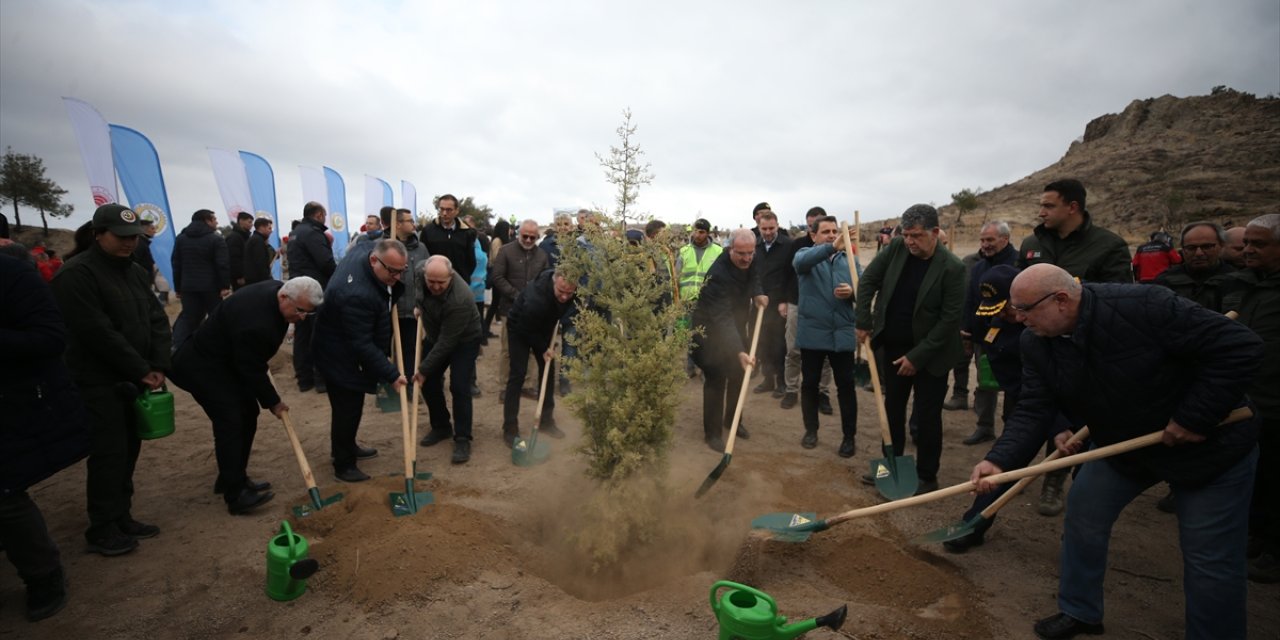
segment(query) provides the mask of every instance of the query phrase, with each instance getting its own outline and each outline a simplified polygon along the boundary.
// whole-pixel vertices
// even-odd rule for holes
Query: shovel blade
[[[987,519],[979,514],[967,520],[952,524],[920,535],[910,541],[915,544],[940,543],[961,538],[975,532]]]
[[[816,531],[820,531],[826,528],[825,521],[816,520],[816,513],[808,512],[806,513],[771,513],[755,518],[752,522],[752,528],[768,531],[772,535],[773,539],[784,542],[804,542]]]
[[[871,475],[875,478],[875,486],[882,496],[891,501],[909,497],[915,494],[918,487],[918,480],[914,458],[909,456],[895,456],[891,446],[885,446],[884,451],[885,458],[870,460]]]
[[[550,446],[544,441],[536,439],[525,440],[517,437],[512,446],[512,461],[516,466],[529,467],[544,463],[549,458]]]
[[[326,498],[322,498],[318,489],[313,487],[307,491],[311,500],[310,504],[299,505],[292,508],[295,516],[301,518],[306,517],[317,511],[321,510],[325,507],[343,500],[343,494],[339,493]]]
[[[407,492],[403,493],[390,493],[391,506],[394,516],[400,517],[417,513],[420,509],[434,503],[434,495],[430,492]]]
[[[725,453],[720,462],[702,483],[695,493],[695,498],[700,498],[715,484],[730,464],[732,454]]]

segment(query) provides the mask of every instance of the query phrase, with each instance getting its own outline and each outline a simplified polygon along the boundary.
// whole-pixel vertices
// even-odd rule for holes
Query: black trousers
[[[132,396],[115,385],[81,386],[81,394],[92,421],[91,448],[87,463],[87,502],[90,525],[86,533],[86,538],[96,538],[112,525],[131,518],[132,498],[134,493],[133,476],[142,443],[137,434],[137,418]]]
[[[181,346],[216,308],[222,299],[219,291],[205,291],[195,292],[180,292],[181,311],[174,324],[172,335],[172,345],[175,350]]]
[[[777,312],[776,304],[772,304],[764,311],[758,348],[758,359],[761,371],[767,382],[771,377],[777,386],[785,386],[784,374],[786,351],[786,319]]]
[[[537,384],[541,385],[545,369],[550,363],[544,360],[544,352],[536,352],[521,335],[513,331],[507,331],[509,372],[505,388],[503,428],[504,433],[512,434],[519,432],[519,411],[521,400],[521,388],[528,372],[528,361],[531,354],[538,364],[538,375]],[[541,424],[555,424],[554,419],[555,394],[553,388],[555,383],[554,376],[548,376],[545,398],[540,419]]]
[[[722,431],[731,426],[743,382],[744,371],[736,357],[722,360],[699,357],[701,349],[695,349],[694,354],[694,361],[703,372],[703,416],[704,438],[710,440],[720,436]]]
[[[819,427],[819,386],[824,363],[829,362],[837,390],[837,395],[840,411],[842,434],[844,438],[853,438],[856,434],[857,413],[854,353],[801,349],[801,408],[804,427],[806,431],[816,431]]]
[[[1251,505],[1250,533],[1261,540],[1265,551],[1275,554],[1280,554],[1280,418],[1264,416],[1259,419],[1259,456]]]
[[[217,483],[224,488],[224,500],[229,503],[234,501],[243,489],[247,476],[247,467],[256,433],[259,406],[251,392],[239,385],[233,375],[203,375],[191,391],[195,399],[201,406],[212,422],[215,456],[218,469]]]
[[[914,393],[912,413],[918,424],[916,468],[919,479],[927,481],[936,481],[942,448],[942,406],[948,389],[947,376],[935,376],[918,367],[915,376],[902,376],[897,374],[898,367],[891,363],[910,351],[910,345],[885,344],[876,349],[878,369],[882,379],[886,415],[892,438],[895,455],[902,456],[905,450],[906,405],[910,396]]]
[[[313,386],[318,379],[322,379],[315,367],[314,360],[312,356],[312,343],[317,320],[315,315],[311,314],[295,324],[295,329],[293,347],[293,364],[297,383],[302,386]]]
[[[445,368],[429,376],[424,380],[422,393],[428,408],[432,430],[441,433],[453,431],[455,440],[472,440],[473,408],[473,398],[471,394],[471,383],[476,371],[476,363],[479,353],[479,341],[473,341],[456,346],[450,354]],[[444,395],[444,379],[446,370],[449,371],[453,415],[451,416]],[[424,343],[424,352],[431,350],[431,342]]]
[[[331,454],[335,471],[340,472],[356,466],[356,438],[362,417],[365,395],[363,391],[347,389],[339,386],[328,385],[327,394],[331,408]]]
[[[9,559],[25,583],[46,577],[61,568],[59,550],[50,536],[44,519],[39,509],[24,490],[17,490],[0,496],[0,541]]]
[[[502,295],[497,289],[491,289],[492,293],[491,301],[483,317],[483,331],[486,336],[490,334],[492,323],[500,306],[500,302]]]
[[[411,380],[414,375],[415,365],[415,349],[417,320],[412,317],[398,317],[400,328],[400,347],[404,365],[404,372],[407,378]],[[415,393],[416,385],[410,384],[406,389],[407,396],[411,402],[416,402]],[[426,346],[423,350],[424,358],[426,353]]]

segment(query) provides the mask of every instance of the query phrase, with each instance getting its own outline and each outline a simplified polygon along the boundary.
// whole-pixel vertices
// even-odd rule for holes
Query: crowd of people
[[[1039,512],[1052,517],[1066,509],[1057,613],[1034,624],[1039,638],[1101,633],[1108,537],[1122,509],[1151,485],[1168,483],[1162,506],[1176,515],[1185,559],[1188,637],[1244,637],[1246,580],[1280,581],[1279,451],[1280,431],[1280,214],[1263,215],[1229,231],[1207,220],[1186,225],[1177,240],[1157,234],[1132,257],[1124,239],[1092,222],[1081,182],[1065,178],[1046,185],[1039,199],[1040,222],[1016,249],[1006,221],[984,222],[976,253],[958,257],[947,244],[935,207],[915,204],[876,235],[877,250],[865,265],[848,259],[851,239],[821,206],[808,209],[803,233],[788,234],[767,202],[753,207],[754,227],[734,230],[721,245],[701,218],[655,272],[691,310],[683,325],[695,329],[686,369],[701,378],[703,436],[708,448],[722,450],[750,368],[762,373],[753,393],[771,395],[785,411],[800,406],[799,446],[817,448],[821,414],[840,415],[839,457],[856,456],[859,353],[875,360],[894,456],[915,447],[917,494],[937,490],[943,450],[942,411],[969,409],[969,371],[978,370],[972,405],[976,424],[964,445],[994,444],[970,475],[979,493],[965,519],[982,511],[1003,490],[985,477],[1031,464],[1040,451],[1066,454],[1162,429],[1165,446],[1083,464],[1066,490],[1069,471],[1050,473],[1042,481]],[[341,260],[335,259],[325,206],[310,201],[279,252],[270,243],[272,222],[243,213],[220,235],[214,211],[197,210],[174,242],[172,289],[182,308],[171,328],[147,243],[155,228],[122,204],[103,205],[77,234],[77,248],[58,270],[41,266],[55,256],[1,247],[4,352],[31,358],[34,366],[5,368],[0,395],[7,407],[0,507],[0,539],[28,588],[28,615],[33,621],[56,613],[66,598],[62,564],[27,488],[87,456],[88,550],[108,557],[127,554],[161,529],[133,518],[133,476],[141,444],[133,403],[140,393],[173,384],[189,392],[211,421],[217,472],[213,485],[233,515],[250,513],[273,498],[270,481],[250,479],[248,468],[260,411],[280,417],[289,409],[267,368],[293,326],[292,361],[297,394],[324,393],[330,406],[330,452],[337,481],[366,482],[358,463],[379,453],[358,441],[366,397],[382,387],[425,400],[430,426],[418,445],[452,444],[451,463],[466,464],[473,453],[477,358],[492,337],[499,340],[503,441],[511,447],[519,440],[521,398],[543,396],[539,430],[559,439],[553,387],[569,394],[568,381],[544,375],[557,357],[573,357],[572,340],[556,346],[556,333],[572,333],[581,282],[559,270],[566,246],[590,243],[585,230],[600,223],[590,211],[558,216],[545,234],[534,220],[485,228],[459,216],[459,200],[447,194],[437,199],[436,216],[420,226],[412,211],[387,207],[369,217]],[[983,544],[993,520],[984,520],[970,533],[945,545],[959,554]],[[632,243],[655,241],[664,223],[624,232]],[[1226,425],[1223,418],[1241,406],[1254,417]],[[275,260],[287,260],[287,281],[270,277]],[[1082,445],[1067,438],[1087,425],[1090,438]],[[535,383],[552,378],[546,389],[525,386],[536,368]],[[1002,430],[997,434],[995,413],[1003,393]],[[753,330],[761,334],[754,358],[748,347]],[[735,435],[748,440],[752,431],[740,422]]]

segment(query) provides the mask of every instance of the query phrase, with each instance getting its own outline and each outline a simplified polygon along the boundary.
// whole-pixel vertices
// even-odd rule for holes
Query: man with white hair
[[[1262,341],[1246,327],[1161,287],[1077,282],[1069,272],[1055,265],[1042,264],[1029,267],[1012,282],[1009,303],[1027,329],[1021,340],[1023,367],[1021,394],[1004,432],[970,476],[982,493],[994,488],[985,478],[1031,458],[1048,435],[1064,455],[1080,451],[1080,444],[1065,445],[1073,430],[1046,433],[1060,411],[1076,429],[1088,425],[1093,446],[1104,446],[1163,430],[1163,444],[1081,465],[1068,495],[1061,556],[1057,614],[1035,623],[1037,637],[1052,639],[1103,633],[1103,587],[1111,529],[1124,507],[1160,480],[1173,484],[1184,564],[1187,638],[1242,638],[1246,636],[1246,578],[1245,545],[1250,489],[1257,456],[1258,425],[1254,419],[1219,426],[1233,409],[1249,404],[1245,394],[1262,361]]]
[[[266,408],[278,418],[288,409],[268,376],[268,362],[276,354],[290,325],[315,312],[324,299],[323,291],[315,279],[303,275],[283,283],[272,280],[247,285],[222,302],[173,357],[172,382],[190,392],[212,421],[218,475],[213,491],[223,494],[229,513],[236,515],[246,514],[273,498],[269,482],[254,482],[247,476],[247,466],[256,432],[259,407]]]
[[[540,273],[551,266],[549,254],[538,248],[539,224],[531,218],[520,223],[516,242],[505,245],[498,251],[490,270],[493,287],[498,299],[498,315],[503,321],[500,337],[500,347],[498,380],[505,382],[509,375],[507,328],[506,319],[515,300],[524,289]],[[499,403],[505,403],[505,389],[499,395]]]
[[[980,245],[976,260],[969,271],[961,333],[966,353],[971,355],[963,360],[963,367],[967,370],[971,359],[982,357],[982,338],[986,328],[986,319],[977,315],[980,299],[979,285],[984,275],[995,266],[1004,265],[1013,266],[1018,255],[1010,242],[1011,231],[1008,224],[1003,221],[991,221],[982,225],[979,236]],[[962,441],[966,445],[975,445],[995,439],[995,410],[998,399],[999,390],[982,389],[980,383],[975,385],[973,409],[977,416],[977,425],[973,433]],[[1005,419],[1012,408],[1011,402],[1005,406]],[[967,407],[967,395],[963,400]]]
[[[1280,262],[1280,214],[1268,214],[1252,219],[1244,229],[1244,249],[1245,269],[1232,275],[1225,287],[1223,311],[1237,311],[1241,323],[1253,330],[1263,341],[1263,365],[1248,392],[1260,413],[1259,458],[1253,496],[1254,517],[1250,524],[1249,576],[1254,582],[1273,583],[1280,581]]]
[[[422,267],[426,291],[416,305],[424,326],[423,359],[415,375],[415,382],[421,384],[430,415],[431,429],[419,444],[430,447],[450,437],[455,442],[451,462],[459,465],[469,460],[472,436],[473,398],[471,388],[482,335],[479,310],[475,304],[469,284],[453,269],[451,261],[446,256],[436,255],[428,258]],[[446,369],[450,370],[450,387],[453,409],[451,416],[443,395],[443,382]]]
[[[713,450],[721,451],[725,448],[721,430],[730,429],[740,393],[743,370],[755,364],[748,352],[750,338],[747,329],[751,301],[761,308],[769,304],[754,270],[756,239],[750,229],[737,229],[731,234],[729,247],[707,268],[692,315],[692,327],[703,327],[703,332],[694,336],[692,358],[704,374],[703,397],[703,422],[705,443]],[[750,435],[740,424],[737,435],[745,439]]]

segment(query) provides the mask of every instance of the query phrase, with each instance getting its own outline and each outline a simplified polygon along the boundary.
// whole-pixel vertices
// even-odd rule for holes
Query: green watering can
[[[318,561],[307,557],[309,545],[304,537],[293,533],[287,521],[281,524],[280,533],[272,537],[269,542],[266,556],[267,562],[266,593],[271,599],[279,601],[290,601],[300,596],[306,591],[306,580],[319,569]]]
[[[827,627],[835,631],[843,625],[847,614],[847,604],[826,615],[788,625],[786,617],[778,615],[777,605],[769,595],[749,586],[722,580],[712,585],[710,592],[710,605],[720,625],[719,640],[788,640],[819,627]],[[717,600],[717,593],[722,589],[728,590]]]
[[[136,398],[135,406],[138,419],[137,428],[139,438],[145,440],[158,439],[172,434],[175,430],[174,407],[174,401],[173,394],[166,389],[163,385],[159,391],[147,390]]]

